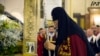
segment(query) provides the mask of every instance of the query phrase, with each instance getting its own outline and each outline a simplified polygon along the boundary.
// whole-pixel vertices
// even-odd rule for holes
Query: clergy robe
[[[37,40],[38,38],[37,48],[37,52],[38,56],[44,56],[44,45],[45,37],[38,35]]]
[[[58,36],[56,40],[56,46],[55,53],[56,51],[56,56],[95,56],[95,55],[90,45],[84,32],[79,25],[76,24],[68,15],[63,8],[59,7],[57,7],[53,9],[51,14],[52,14],[53,21],[58,21]]]
[[[66,39],[65,39],[58,49],[58,55],[56,56],[87,56],[87,52],[85,43],[84,43],[80,37],[77,35],[75,34],[70,36]]]

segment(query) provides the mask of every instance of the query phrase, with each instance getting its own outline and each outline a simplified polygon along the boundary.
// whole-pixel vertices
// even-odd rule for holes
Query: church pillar
[[[37,33],[39,26],[40,12],[39,13],[40,8],[39,5],[40,7],[39,3],[40,5],[39,0],[25,0],[24,3],[24,31],[23,44],[23,56],[37,56]]]

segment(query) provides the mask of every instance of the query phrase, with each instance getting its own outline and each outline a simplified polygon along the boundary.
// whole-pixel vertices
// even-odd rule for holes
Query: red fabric
[[[38,56],[43,56],[43,52],[44,42],[44,37],[43,37],[39,35],[38,36],[37,38],[38,40],[37,50]]]
[[[70,35],[71,41],[71,56],[87,56],[87,50],[86,45],[82,39],[77,35],[72,35],[71,37]]]

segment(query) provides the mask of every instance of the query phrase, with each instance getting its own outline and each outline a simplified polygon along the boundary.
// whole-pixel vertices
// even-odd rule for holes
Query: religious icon
[[[33,53],[35,49],[35,43],[33,42],[26,42],[27,50],[28,53]]]

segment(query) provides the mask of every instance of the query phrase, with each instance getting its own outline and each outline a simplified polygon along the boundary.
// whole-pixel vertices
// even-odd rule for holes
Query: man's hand
[[[48,50],[55,50],[55,45],[52,43],[48,41],[47,40],[44,44],[44,47]]]

